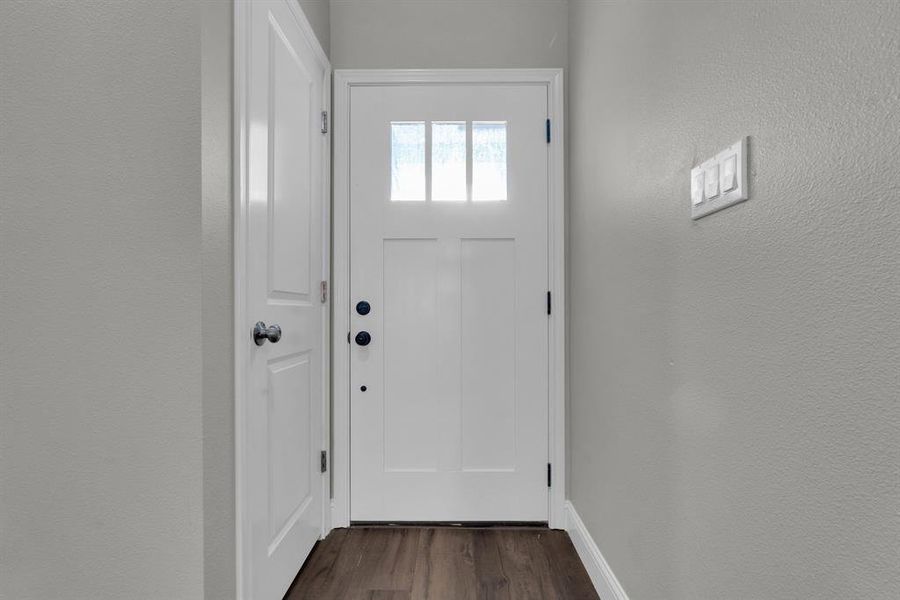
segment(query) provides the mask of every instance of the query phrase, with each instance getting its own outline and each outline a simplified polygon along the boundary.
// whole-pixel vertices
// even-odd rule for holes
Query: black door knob
[[[368,332],[364,331],[360,331],[355,337],[356,343],[361,346],[367,346],[371,341],[371,336]]]
[[[270,341],[272,343],[276,343],[282,338],[282,331],[279,325],[266,326],[264,322],[260,321],[255,324],[252,333],[254,341],[258,346],[262,346],[266,341]]]
[[[356,310],[359,315],[366,315],[370,312],[371,308],[370,303],[364,300],[356,303]]]

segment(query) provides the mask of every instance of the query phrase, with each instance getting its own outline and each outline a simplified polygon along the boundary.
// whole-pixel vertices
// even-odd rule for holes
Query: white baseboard
[[[582,521],[575,508],[569,500],[565,502],[566,523],[566,529],[580,558],[586,569],[601,600],[628,600],[628,597]]]

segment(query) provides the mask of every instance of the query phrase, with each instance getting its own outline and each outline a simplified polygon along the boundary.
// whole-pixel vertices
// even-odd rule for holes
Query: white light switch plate
[[[691,169],[692,194],[691,211],[692,219],[697,219],[748,199],[749,195],[747,171],[747,146],[748,138],[744,137],[719,153],[714,157]],[[708,178],[710,173],[715,173],[719,178],[719,186],[708,184],[701,189],[702,199],[698,198],[696,194],[696,181],[703,181],[701,173],[705,173]],[[734,171],[732,175],[731,169],[725,167],[734,156]],[[707,194],[707,189],[711,192],[716,191],[715,195]]]

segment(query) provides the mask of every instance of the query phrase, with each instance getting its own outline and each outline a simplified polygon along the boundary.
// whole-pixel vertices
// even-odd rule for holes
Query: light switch
[[[721,191],[724,193],[733,190],[737,184],[737,155],[731,154],[724,159],[721,168]]]
[[[703,171],[699,169],[695,169],[692,177],[691,188],[691,193],[692,205],[696,206],[702,203],[704,199],[704,175]]]
[[[748,138],[744,137],[720,151],[710,158],[693,167],[690,172],[691,182],[691,219],[698,219],[749,199],[748,154]]]
[[[719,195],[719,167],[718,163],[714,163],[705,169],[705,198],[710,199]]]

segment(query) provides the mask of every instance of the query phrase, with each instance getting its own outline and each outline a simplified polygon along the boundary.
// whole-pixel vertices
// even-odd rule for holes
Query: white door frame
[[[233,166],[234,319],[235,453],[235,527],[236,599],[241,600],[248,598],[245,586],[249,560],[244,550],[250,526],[245,510],[247,495],[244,464],[247,385],[245,374],[249,364],[249,316],[247,312],[247,273],[246,264],[249,192],[248,187],[248,142],[249,126],[247,106],[250,57],[250,12],[248,0],[234,0]],[[322,169],[323,208],[322,227],[323,256],[321,278],[330,289],[331,211],[330,193],[331,169],[330,135],[322,135],[323,164]],[[315,34],[311,25],[295,0],[284,0],[320,63],[324,65],[323,106],[328,110],[331,100],[331,65]],[[323,342],[322,429],[323,449],[327,449],[330,442],[329,392],[330,388],[330,307],[326,302],[323,306]],[[322,475],[323,538],[331,529],[331,510],[329,478],[327,472]]]
[[[548,523],[551,528],[565,528],[565,396],[565,203],[563,70],[559,69],[488,69],[454,70],[335,70],[334,75],[334,148],[333,263],[333,387],[333,454],[331,461],[333,483],[331,527],[347,527],[350,523],[350,346],[344,341],[350,329],[350,271],[349,267],[350,179],[350,90],[354,86],[429,84],[543,84],[548,88],[548,116],[552,124],[549,152],[549,275],[548,288],[552,294],[553,305],[549,321],[549,459],[552,465],[552,484],[549,490],[549,506]]]

